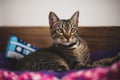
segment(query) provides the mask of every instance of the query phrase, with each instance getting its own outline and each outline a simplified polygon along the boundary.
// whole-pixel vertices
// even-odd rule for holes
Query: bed
[[[108,67],[98,67],[86,70],[82,70],[72,71],[61,73],[54,72],[38,71],[37,72],[25,71],[21,72],[17,71],[13,71],[10,69],[12,66],[4,57],[5,52],[6,54],[6,48],[8,44],[10,37],[11,36],[15,36],[20,39],[21,39],[27,43],[29,43],[37,47],[38,48],[43,48],[48,47],[52,44],[52,40],[50,36],[49,27],[45,26],[1,26],[0,29],[0,79],[5,80],[60,80],[58,79],[67,80],[106,80],[119,80],[120,78],[119,73],[120,75],[120,62],[117,62]],[[118,26],[99,26],[95,27],[90,26],[82,27],[83,26],[79,27],[79,35],[86,40],[90,49],[91,54],[93,55],[94,59],[98,59],[112,56],[116,53],[119,53],[120,51],[120,27]]]

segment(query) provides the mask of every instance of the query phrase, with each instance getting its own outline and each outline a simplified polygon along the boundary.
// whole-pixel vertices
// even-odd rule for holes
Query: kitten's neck
[[[78,39],[77,41],[66,46],[67,45],[58,44],[54,43],[53,45],[56,47],[61,49],[72,50],[76,49],[79,45],[80,44],[80,40]]]

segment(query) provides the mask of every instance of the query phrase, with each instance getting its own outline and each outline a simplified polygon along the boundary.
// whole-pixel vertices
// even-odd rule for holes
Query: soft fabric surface
[[[92,60],[93,61],[102,59],[107,58],[113,57],[114,56],[120,52],[120,48],[116,48],[114,49],[108,50],[100,51],[92,53],[91,52],[91,56],[90,56]]]
[[[16,71],[11,71],[12,67],[15,63],[15,61],[13,60],[12,59],[11,62],[14,62],[13,64],[11,63],[10,64],[10,60],[6,59],[3,54],[4,53],[0,53],[0,80],[60,80],[58,79],[65,80],[119,80],[120,78],[120,61],[108,67],[98,67],[91,69],[85,70],[87,69],[83,70],[71,71],[63,73],[50,72],[40,71],[36,72],[26,71],[22,72]],[[97,60],[108,57],[113,57],[116,53],[120,52],[120,48],[116,49],[104,51],[101,51],[93,53],[92,52],[91,58],[92,56],[93,61],[96,60]]]
[[[63,75],[62,74],[64,73],[56,73],[56,75],[60,75],[61,78],[57,77],[58,76],[53,75],[52,71],[51,74],[50,74],[43,72],[29,72],[31,71],[27,72],[29,71],[25,72],[18,72],[20,73],[11,71],[4,70],[0,70],[0,79],[3,80],[119,80],[120,78],[120,62],[118,62],[114,64],[110,67],[103,68],[103,67],[94,68],[89,70],[85,70],[77,71],[69,72]]]

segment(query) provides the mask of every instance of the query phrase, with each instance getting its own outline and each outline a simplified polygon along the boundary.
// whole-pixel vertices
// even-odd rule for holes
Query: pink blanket
[[[58,78],[58,77],[54,75],[41,72],[31,72],[29,71],[17,73],[18,72],[4,70],[0,69],[0,80],[120,80],[120,61],[114,64],[109,67],[99,67],[91,69],[86,70],[82,70],[70,72],[68,72],[61,77],[63,78]],[[56,73],[57,75],[61,75],[63,73]]]

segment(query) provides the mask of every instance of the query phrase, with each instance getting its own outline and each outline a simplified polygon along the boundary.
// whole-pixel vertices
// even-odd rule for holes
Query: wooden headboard
[[[87,41],[89,47],[91,52],[99,51],[102,50],[106,50],[110,49],[119,48],[120,46],[120,27],[113,26],[107,27],[103,27],[103,26],[101,27],[80,27],[79,30],[79,35]],[[17,27],[11,27],[1,26],[0,29],[0,52],[4,52],[9,38],[11,36],[9,35],[14,35],[27,42],[38,47],[48,47],[52,44],[52,40],[50,36],[49,29],[49,27],[39,27],[41,26],[34,27],[36,26],[32,27],[19,27],[21,26]]]

